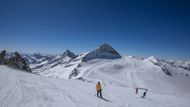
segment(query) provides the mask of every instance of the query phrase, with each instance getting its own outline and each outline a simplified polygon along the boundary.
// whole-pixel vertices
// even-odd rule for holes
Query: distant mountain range
[[[159,67],[166,75],[173,76],[172,72],[178,70],[181,75],[188,76],[189,76],[190,66],[190,61],[174,60],[167,60],[159,59],[153,56],[152,56],[148,58],[137,58],[133,56],[123,57],[114,49],[108,44],[103,44],[96,49],[90,52],[85,53],[77,55],[69,50],[66,50],[63,54],[57,55],[41,55],[40,53],[36,54],[21,54],[21,56],[18,52],[14,53],[9,53],[7,54],[3,52],[1,52],[0,59],[0,64],[10,65],[10,66],[27,71],[38,74],[50,77],[69,79],[83,78],[88,75],[89,69],[93,69],[93,64],[96,63],[95,65],[97,65],[94,67],[100,66],[105,63],[108,62],[116,62],[127,58],[129,60],[134,59],[140,62],[145,60],[151,63],[156,67]],[[14,64],[10,64],[12,58]],[[121,62],[125,64],[125,61]],[[15,59],[15,55],[16,53],[16,57]],[[136,67],[133,68],[136,69]],[[108,66],[110,65],[105,65]]]

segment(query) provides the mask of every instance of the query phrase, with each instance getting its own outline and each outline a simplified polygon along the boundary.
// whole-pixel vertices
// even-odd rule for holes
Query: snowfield
[[[4,65],[5,63],[0,64],[0,107],[190,107],[190,70],[189,61],[175,61],[158,59],[152,56],[148,58],[138,58],[133,56],[121,57],[119,53],[108,44],[104,44],[90,52],[77,55],[68,50],[60,55],[49,55],[33,54],[29,55],[25,54],[22,55],[31,69],[31,73],[19,70],[15,68],[10,68]],[[97,81],[101,82],[102,86],[103,100],[97,97],[95,88]],[[148,89],[146,98],[141,98],[145,90],[141,89]],[[136,88],[141,88],[138,94],[136,94]],[[5,61],[3,56],[1,62]]]
[[[22,71],[10,68],[6,66],[0,65],[0,107],[190,107],[190,77],[182,75],[178,72],[189,74],[189,71],[185,70],[177,69],[174,67],[167,67],[173,76],[166,75],[160,67],[153,64],[150,60],[146,59],[143,60],[141,59],[130,57],[124,57],[124,58],[112,60],[96,59],[83,64],[77,69],[80,73],[76,76],[69,80],[63,78],[59,79],[60,78],[47,77],[40,75],[29,73]],[[109,101],[102,100],[96,97],[96,93],[95,86],[97,81],[101,81],[103,89],[103,97]],[[144,90],[139,90],[139,94],[135,94],[135,88],[147,88],[148,90],[147,96],[145,99],[141,98]],[[59,72],[54,72],[58,77]],[[50,74],[53,75],[52,71]]]

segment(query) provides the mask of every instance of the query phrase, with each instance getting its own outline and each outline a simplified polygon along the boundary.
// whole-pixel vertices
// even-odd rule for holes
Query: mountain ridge
[[[175,62],[170,62],[166,60],[160,59],[153,56],[146,58],[139,58],[135,56],[129,56],[123,57],[114,49],[110,45],[106,44],[102,44],[94,50],[90,52],[83,54],[81,54],[77,55],[69,50],[66,50],[63,54],[57,55],[43,55],[39,53],[30,54],[21,54],[21,55],[29,65],[31,69],[32,73],[36,73],[42,75],[51,77],[69,79],[74,79],[83,78],[89,71],[85,69],[85,70],[82,68],[93,65],[93,63],[100,63],[101,66],[101,62],[108,61],[114,62],[115,60],[118,61],[123,59],[127,59],[132,61],[136,60],[138,62],[144,61],[146,60],[156,66],[160,68],[166,75],[171,76],[172,76],[171,70],[181,68],[179,69],[183,69],[182,72],[181,72],[184,76],[188,76],[190,74],[184,72],[183,70],[185,70],[190,71],[190,67],[187,62],[183,62],[187,64],[177,63],[176,65]],[[122,62],[126,64],[126,61]],[[133,67],[134,70],[137,67]]]

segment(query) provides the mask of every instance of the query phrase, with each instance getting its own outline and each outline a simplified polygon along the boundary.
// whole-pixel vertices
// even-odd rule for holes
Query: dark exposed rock
[[[109,45],[108,44],[104,44],[102,45],[95,50],[89,53],[83,58],[83,62],[86,62],[93,59],[116,59],[121,58],[121,55],[114,49]]]
[[[7,62],[5,58],[6,54],[6,51],[4,49],[0,54],[0,65],[6,65]]]
[[[29,72],[31,72],[31,70],[27,63],[26,63],[25,59],[21,57],[21,55],[17,52],[16,52],[12,54],[10,55],[12,56],[10,56],[6,58],[5,58],[7,54],[6,55],[6,51],[2,51],[0,54],[0,65],[5,65],[15,68],[23,70]]]
[[[67,56],[73,59],[77,57],[77,55],[76,55],[72,52],[68,50],[67,50],[63,53],[62,57],[66,57]]]
[[[74,77],[78,76],[78,75],[80,72],[75,68],[71,73],[69,76],[69,79],[72,79]]]
[[[11,67],[13,67],[23,70],[30,72],[31,72],[31,70],[27,64],[26,62],[21,56],[18,52],[15,52],[13,56],[9,58],[8,62]]]

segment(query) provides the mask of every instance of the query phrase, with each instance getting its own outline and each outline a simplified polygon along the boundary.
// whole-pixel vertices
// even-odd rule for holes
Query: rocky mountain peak
[[[151,57],[147,58],[148,60],[154,63],[158,63],[159,62],[157,58],[153,56],[149,56]]]
[[[86,55],[83,59],[84,62],[86,62],[93,59],[114,59],[121,58],[121,56],[116,50],[112,48],[113,47],[108,44],[103,44],[101,45],[95,50],[91,52],[90,52],[87,54]]]
[[[12,54],[8,57],[5,56],[7,55],[6,51],[2,51],[0,54],[0,65],[5,65],[15,68],[23,70],[29,72],[31,72],[31,70],[27,63],[26,63],[25,59],[21,57],[21,56],[18,52],[10,53]]]
[[[72,52],[70,50],[66,50],[63,54],[62,56],[65,57],[67,56],[73,59],[77,57],[77,55],[76,55]]]

